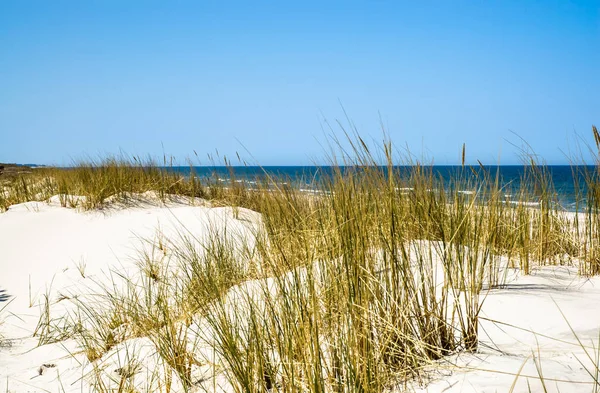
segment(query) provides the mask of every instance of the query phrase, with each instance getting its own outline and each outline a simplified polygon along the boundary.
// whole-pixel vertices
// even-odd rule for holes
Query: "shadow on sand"
[[[4,289],[0,289],[0,303],[8,301],[11,297]]]

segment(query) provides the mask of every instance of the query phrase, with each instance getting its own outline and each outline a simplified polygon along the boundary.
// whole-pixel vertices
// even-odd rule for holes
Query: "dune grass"
[[[3,332],[3,325],[5,322],[5,311],[12,300],[5,300],[1,302],[0,303],[0,347],[6,346],[10,345],[10,343],[6,341],[6,338]]]
[[[358,136],[349,139],[350,150],[340,148],[330,157],[333,173],[314,184],[317,194],[307,194],[280,179],[268,179],[252,189],[240,182],[203,184],[192,174],[188,179],[148,162],[110,159],[66,169],[47,169],[13,181],[0,199],[0,205],[46,198],[58,193],[64,206],[80,204],[85,209],[99,208],[115,197],[128,199],[132,194],[155,191],[164,202],[172,195],[207,198],[218,204],[235,206],[231,213],[238,219],[239,209],[250,208],[262,214],[261,228],[252,233],[253,244],[230,242],[217,230],[204,242],[183,231],[178,239],[157,239],[149,242],[150,251],[141,252],[138,272],[128,276],[115,272],[112,283],[95,296],[96,302],[72,299],[77,309],[71,316],[71,327],[59,327],[80,342],[89,363],[96,364],[117,345],[136,338],[149,337],[167,371],[161,390],[205,388],[207,377],[197,374],[204,366],[223,374],[234,392],[260,392],[273,391],[382,392],[422,377],[421,369],[433,361],[460,351],[477,351],[479,342],[478,317],[486,291],[503,284],[503,274],[512,266],[527,274],[537,265],[578,264],[582,275],[598,274],[600,264],[598,238],[599,189],[598,170],[586,172],[586,210],[572,219],[557,207],[552,181],[544,166],[532,159],[517,189],[510,190],[518,203],[506,202],[507,187],[483,166],[468,166],[464,163],[450,180],[440,178],[432,167],[415,163],[406,171],[397,170],[399,159],[388,141],[374,151]],[[40,327],[43,336],[55,337],[47,317],[44,313]],[[600,136],[593,130],[600,149]]]
[[[205,192],[192,172],[191,176],[185,177],[167,169],[155,160],[136,157],[117,156],[93,160],[81,161],[68,168],[39,168],[28,174],[14,177],[2,183],[3,190],[0,194],[0,209],[5,210],[11,205],[31,201],[43,201],[55,195],[59,196],[61,205],[65,207],[80,207],[87,210],[102,208],[107,201],[117,199],[125,200],[133,194],[139,194],[149,191],[156,192],[163,202],[170,195],[179,195],[193,197],[205,197]]]

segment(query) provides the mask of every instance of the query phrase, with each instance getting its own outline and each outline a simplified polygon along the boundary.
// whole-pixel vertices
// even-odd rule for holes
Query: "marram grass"
[[[0,202],[4,208],[16,203],[62,194],[65,206],[81,204],[84,209],[99,208],[116,199],[154,190],[164,202],[172,195],[207,198],[219,204],[255,210],[262,214],[262,225],[253,235],[252,244],[231,241],[215,230],[204,243],[183,231],[177,239],[156,238],[140,256],[138,271],[129,276],[114,273],[113,282],[96,295],[96,304],[71,298],[76,311],[57,324],[50,314],[51,304],[44,308],[38,329],[41,344],[70,336],[78,340],[90,363],[99,366],[105,355],[132,338],[147,337],[154,344],[161,365],[145,389],[128,382],[139,367],[139,359],[132,359],[119,381],[106,381],[100,367],[94,367],[97,391],[187,391],[207,386],[195,370],[211,365],[213,372],[224,372],[228,383],[235,392],[380,392],[404,386],[409,381],[423,377],[422,368],[434,361],[458,351],[478,351],[479,313],[486,291],[503,283],[502,274],[509,265],[528,273],[538,265],[579,263],[581,274],[590,275],[600,272],[598,211],[600,203],[597,171],[586,172],[586,210],[572,219],[556,208],[552,182],[544,167],[532,160],[518,190],[511,191],[524,203],[505,204],[503,185],[482,166],[464,166],[465,145],[462,150],[463,165],[449,182],[439,178],[431,167],[415,164],[408,172],[398,173],[391,144],[386,142],[378,152],[387,164],[385,168],[359,136],[349,141],[353,150],[332,155],[333,174],[315,185],[319,196],[305,194],[280,179],[268,179],[261,187],[249,189],[242,183],[202,183],[194,176],[184,178],[147,161],[110,159],[71,168],[41,170],[6,184]],[[542,203],[532,208],[525,203],[534,197]]]

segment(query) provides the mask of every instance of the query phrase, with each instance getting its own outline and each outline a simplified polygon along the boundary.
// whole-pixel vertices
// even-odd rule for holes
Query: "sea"
[[[323,191],[319,186],[320,182],[334,173],[334,167],[328,166],[235,166],[231,167],[217,166],[174,166],[166,169],[189,177],[192,170],[201,179],[226,183],[234,181],[239,183],[243,182],[250,186],[257,184],[267,178],[272,178],[285,183],[292,184],[302,191],[318,193]],[[521,187],[523,180],[533,173],[531,166],[517,165],[489,166],[469,166],[435,165],[424,168],[432,171],[440,183],[444,183],[444,190],[453,190],[453,179],[460,175],[470,183],[470,188],[463,190],[456,190],[468,195],[477,188],[476,174],[481,175],[482,171],[486,171],[493,179],[498,178],[507,203],[524,203],[514,196]],[[554,202],[559,209],[569,211],[580,211],[585,208],[587,199],[587,188],[585,180],[586,174],[594,176],[598,179],[598,166],[545,165],[536,167],[539,172],[546,173],[551,182]],[[531,188],[531,198],[526,203],[532,206],[538,205],[540,201],[535,199],[535,183],[530,177],[526,184]],[[415,168],[410,166],[397,166],[393,168],[402,176],[406,176]],[[350,171],[359,168],[354,166],[341,167],[341,171]],[[382,171],[387,172],[387,167],[379,167]]]

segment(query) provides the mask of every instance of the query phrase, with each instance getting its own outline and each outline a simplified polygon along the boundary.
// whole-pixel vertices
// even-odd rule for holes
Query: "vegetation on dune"
[[[10,342],[5,342],[5,337],[2,330],[2,326],[4,323],[5,314],[5,310],[10,302],[12,300],[9,300],[8,296],[4,294],[2,290],[0,290],[0,348],[7,345],[10,345]]]
[[[358,137],[350,139],[350,154],[340,147],[330,159],[335,171],[315,185],[317,195],[302,193],[289,182],[271,178],[250,189],[243,183],[202,183],[194,174],[187,178],[159,167],[151,161],[111,159],[67,169],[41,169],[10,182],[0,196],[0,206],[62,194],[63,206],[80,203],[86,209],[99,208],[114,196],[123,198],[153,190],[165,201],[172,195],[206,198],[238,209],[246,207],[261,213],[262,222],[249,243],[234,242],[215,231],[206,243],[185,232],[177,239],[161,239],[151,243],[151,250],[141,254],[138,271],[128,276],[118,274],[94,304],[74,297],[75,310],[67,323],[51,324],[49,305],[42,331],[47,337],[78,338],[89,362],[96,365],[107,353],[132,338],[148,337],[155,347],[164,375],[154,389],[168,391],[175,382],[186,391],[203,384],[206,379],[198,370],[211,366],[214,373],[223,372],[235,392],[279,391],[382,392],[422,376],[422,367],[453,352],[478,350],[478,318],[485,291],[501,284],[506,267],[515,267],[527,274],[533,266],[577,263],[583,275],[597,274],[600,268],[598,213],[600,207],[598,171],[585,172],[588,192],[585,212],[572,217],[557,209],[551,177],[532,159],[518,190],[511,190],[521,203],[507,204],[505,186],[483,166],[471,167],[463,164],[451,180],[441,179],[432,168],[415,163],[408,172],[398,172],[391,143],[385,142],[376,153]],[[94,368],[98,390],[112,390],[99,368]],[[114,382],[119,390],[134,373]],[[525,204],[533,198],[541,202],[533,207]],[[600,149],[600,138],[594,126],[594,134]],[[73,195],[85,196],[83,200],[71,199]],[[387,162],[382,168],[379,156]]]
[[[20,174],[31,173],[32,168],[26,165],[19,165],[12,163],[0,163],[0,173],[1,179],[5,179],[12,178]]]
[[[78,163],[69,168],[40,168],[31,173],[5,180],[2,185],[4,189],[0,194],[0,208],[5,209],[14,204],[30,201],[43,201],[55,195],[60,195],[61,204],[66,207],[73,207],[77,206],[87,209],[93,209],[102,208],[109,198],[117,198],[126,199],[129,195],[149,191],[156,191],[161,199],[165,200],[169,195],[204,196],[203,191],[194,175],[188,178],[163,169],[156,161],[150,159],[144,160],[137,157],[110,157],[97,161],[87,161]]]

